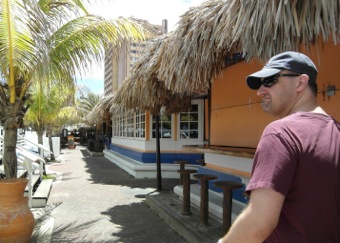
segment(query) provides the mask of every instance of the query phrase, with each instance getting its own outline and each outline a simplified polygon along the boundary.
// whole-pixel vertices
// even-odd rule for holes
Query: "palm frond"
[[[109,119],[111,117],[111,113],[110,109],[113,103],[113,102],[115,95],[114,93],[113,95],[111,95],[104,97],[98,102],[96,104],[92,109],[86,116],[84,119],[84,122],[90,125],[98,124]]]
[[[133,19],[120,18],[116,20],[107,20],[99,16],[87,15],[75,19],[69,22],[60,28],[53,34],[49,40],[50,52],[51,67],[55,74],[59,74],[58,78],[64,76],[63,71],[68,72],[75,76],[79,71],[83,72],[87,72],[93,63],[99,64],[104,60],[105,54],[104,48],[109,45],[122,46],[132,40],[142,40],[153,33],[143,30],[144,26],[148,31],[148,24],[143,24]]]

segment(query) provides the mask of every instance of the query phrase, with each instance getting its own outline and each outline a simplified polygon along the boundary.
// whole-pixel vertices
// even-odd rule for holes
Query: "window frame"
[[[204,108],[202,100],[192,100],[191,104],[193,105],[197,105],[197,112],[188,111],[189,112],[180,112],[176,115],[178,116],[177,123],[177,128],[178,126],[177,133],[177,137],[179,141],[184,141],[193,140],[198,141],[203,140],[203,128],[204,124],[203,119],[204,119],[203,108]],[[196,114],[197,113],[197,121],[193,121],[198,123],[197,125],[197,129],[190,129],[190,125],[187,127],[189,128],[185,130],[190,132],[190,130],[195,131],[197,131],[197,138],[193,138],[191,137],[187,138],[183,138],[181,135],[181,131],[183,131],[183,129],[181,129],[181,119],[181,114],[183,114],[184,113],[192,113]],[[191,123],[189,120],[189,125]]]
[[[162,119],[162,115],[160,115],[160,122],[159,127],[160,125],[160,131],[161,135],[160,139],[171,140],[173,140],[174,136],[174,114],[172,114],[170,115],[171,121],[170,119],[170,124],[171,130],[170,128],[171,136],[169,137],[163,137],[162,134],[162,123],[163,123]],[[150,115],[150,139],[154,140],[157,138],[153,136],[154,128],[153,130],[154,118],[156,116]],[[168,115],[163,115],[166,116],[170,116]]]
[[[143,141],[146,137],[145,136],[145,112],[138,112],[126,111],[119,114],[113,116],[112,129],[113,129],[112,133],[112,137],[119,138],[138,139],[142,139]],[[136,132],[138,128],[143,127],[144,124],[144,130],[142,130],[142,132],[140,136],[136,136]],[[144,117],[144,120],[141,119],[141,117]],[[136,117],[139,116],[139,118]],[[139,122],[139,124],[136,123]]]

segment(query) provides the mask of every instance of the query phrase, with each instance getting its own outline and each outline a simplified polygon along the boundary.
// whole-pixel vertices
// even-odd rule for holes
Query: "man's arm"
[[[256,242],[263,242],[272,232],[275,228],[278,222],[284,200],[284,196],[282,194],[275,191],[271,189],[260,188],[252,191],[251,194],[250,200],[247,207],[245,209],[238,217],[233,224],[228,232],[221,240],[224,243],[235,242],[240,243],[245,242],[249,243]]]

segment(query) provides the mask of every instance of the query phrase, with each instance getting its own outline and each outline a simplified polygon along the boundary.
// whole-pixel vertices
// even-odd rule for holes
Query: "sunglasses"
[[[274,84],[278,82],[278,78],[281,77],[285,76],[290,77],[296,77],[302,75],[300,74],[278,74],[271,76],[263,79],[262,81],[261,79],[261,85],[263,85],[263,86],[268,88],[269,87],[273,86]]]

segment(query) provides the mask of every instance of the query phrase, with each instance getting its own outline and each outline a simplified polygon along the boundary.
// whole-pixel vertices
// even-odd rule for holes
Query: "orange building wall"
[[[209,138],[209,114],[208,116],[209,112],[208,99],[205,99],[204,102],[204,139],[206,142]]]
[[[249,89],[245,81],[246,76],[262,68],[263,64],[253,61],[248,63],[242,62],[229,67],[223,70],[221,77],[215,78],[212,85],[211,94],[211,125],[210,129],[211,133],[210,141],[210,145],[221,146],[248,147],[255,148],[266,125],[277,118],[269,116],[263,112],[260,103],[261,99],[256,95],[256,91]],[[317,67],[319,72],[317,81],[319,90],[318,96],[318,100],[321,106],[332,116],[340,122],[340,45],[327,44],[323,48],[320,44],[317,51],[316,47],[312,48],[309,52],[303,51],[313,60]],[[328,97],[323,95],[327,85],[335,85],[336,89],[335,96]]]

